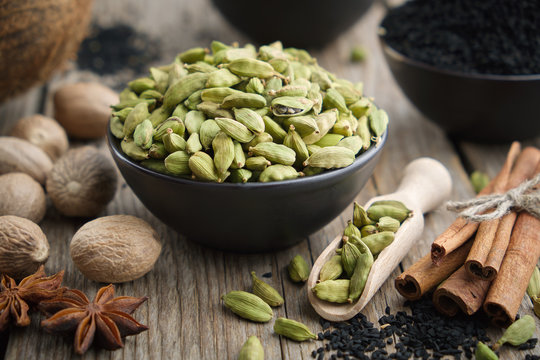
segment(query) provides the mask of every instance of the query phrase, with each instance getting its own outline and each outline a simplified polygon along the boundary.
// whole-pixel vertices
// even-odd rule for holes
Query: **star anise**
[[[109,350],[113,350],[123,347],[122,338],[129,335],[135,335],[149,328],[139,323],[130,315],[143,303],[149,298],[145,297],[138,298],[126,296],[114,297],[114,286],[111,284],[100,289],[92,302],[80,290],[68,289],[64,291],[56,298],[41,302],[39,307],[49,318],[42,321],[41,326],[50,332],[57,333],[75,332],[74,344],[75,352],[82,355],[95,340],[102,347]]]
[[[25,278],[17,285],[14,279],[6,275],[2,275],[0,282],[0,332],[6,330],[10,322],[10,318],[14,320],[15,325],[21,327],[29,325],[31,320],[28,314],[31,305],[36,305],[41,301],[57,296],[63,277],[64,271],[48,277],[45,274],[43,265],[33,274]]]

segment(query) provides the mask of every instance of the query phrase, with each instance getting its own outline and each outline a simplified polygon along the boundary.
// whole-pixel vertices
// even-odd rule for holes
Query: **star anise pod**
[[[36,305],[41,301],[57,296],[64,274],[63,270],[56,274],[48,277],[45,274],[43,264],[35,273],[25,278],[17,285],[14,279],[6,275],[1,275],[0,286],[0,332],[6,330],[10,322],[10,318],[14,320],[15,325],[21,327],[30,325],[31,320],[28,314],[31,305]]]
[[[122,338],[129,335],[135,335],[149,328],[139,323],[130,315],[143,303],[149,298],[145,297],[138,298],[126,296],[114,297],[114,286],[111,284],[98,290],[97,294],[92,302],[81,291],[73,289],[68,289],[64,291],[56,298],[41,302],[39,308],[49,317],[41,322],[41,326],[51,333],[71,333],[75,330],[74,347],[76,353],[81,354],[85,353],[94,340],[102,347],[109,350],[113,350],[123,347]]]

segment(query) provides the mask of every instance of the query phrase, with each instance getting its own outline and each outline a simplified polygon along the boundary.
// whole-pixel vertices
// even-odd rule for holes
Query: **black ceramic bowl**
[[[387,130],[377,148],[373,146],[364,153],[358,156],[353,164],[345,168],[328,171],[318,175],[280,182],[236,184],[232,183],[212,183],[174,177],[162,174],[146,169],[127,157],[120,148],[119,141],[108,131],[108,143],[113,157],[124,178],[135,194],[152,213],[165,223],[189,239],[207,246],[235,252],[260,252],[282,249],[297,243],[327,224],[341,213],[353,200],[371,176],[387,137]]]
[[[442,127],[450,136],[459,139],[493,143],[527,139],[540,135],[540,113],[537,108],[540,98],[540,75],[488,75],[470,74],[444,70],[410,59],[389,46],[384,40],[384,36],[380,36],[384,56],[396,81],[409,100],[430,120]]]
[[[229,22],[257,42],[261,44],[267,44],[280,39],[286,47],[291,46],[305,48],[316,48],[321,47],[332,40],[359,20],[373,2],[373,0],[341,0],[337,1],[319,0],[275,0],[265,4],[259,1],[245,0],[212,0],[217,8]]]

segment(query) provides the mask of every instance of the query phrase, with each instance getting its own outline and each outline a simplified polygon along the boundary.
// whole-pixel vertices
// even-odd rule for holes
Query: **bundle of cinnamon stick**
[[[430,253],[418,261],[396,278],[395,285],[398,291],[409,300],[416,300],[434,289],[433,302],[439,311],[450,316],[457,314],[460,310],[470,315],[482,308],[497,326],[508,327],[514,320],[531,276],[540,256],[540,220],[527,212],[514,209],[502,217],[480,222],[471,222],[460,216],[446,230],[435,239]],[[497,176],[477,195],[502,194],[516,187],[540,173],[540,150],[534,147],[528,147],[522,150],[519,142],[513,142],[503,166]]]

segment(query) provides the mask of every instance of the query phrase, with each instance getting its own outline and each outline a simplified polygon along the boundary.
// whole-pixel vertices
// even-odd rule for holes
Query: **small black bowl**
[[[540,135],[540,113],[537,108],[540,98],[540,75],[493,75],[471,74],[445,70],[408,58],[391,47],[384,41],[384,35],[380,35],[380,40],[385,58],[395,79],[405,95],[427,118],[440,126],[454,139],[493,143],[527,139]]]
[[[328,171],[318,175],[279,182],[234,184],[235,183],[212,183],[174,177],[148,170],[130,159],[122,152],[119,141],[108,131],[108,142],[111,153],[122,175],[135,194],[152,213],[165,223],[189,239],[207,246],[229,251],[247,253],[271,251],[288,247],[300,241],[324,226],[340,214],[353,200],[363,187],[372,174],[387,138],[387,130],[377,147],[373,146],[357,157],[354,163],[345,168]]]
[[[244,0],[212,0],[215,6],[229,22],[257,42],[264,44],[279,40],[287,47],[291,46],[306,48],[319,48],[334,39],[360,19],[373,2],[373,0],[340,0],[336,2],[325,0],[275,0],[264,5],[260,1]]]

